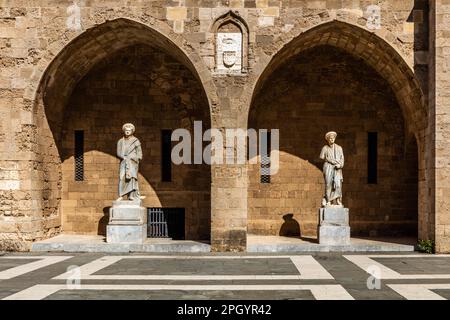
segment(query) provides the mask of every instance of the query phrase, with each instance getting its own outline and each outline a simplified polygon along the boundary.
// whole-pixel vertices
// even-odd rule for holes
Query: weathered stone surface
[[[102,252],[106,253],[139,252],[172,252],[176,253],[185,252],[210,252],[210,245],[204,243],[192,241],[182,241],[158,239],[146,239],[144,243],[107,243],[105,237],[101,236],[65,235],[59,235],[50,239],[34,242],[31,248],[31,252]]]
[[[114,201],[113,205],[110,209],[109,221],[109,225],[139,225],[146,224],[146,213],[147,215],[146,208],[141,207],[141,201]]]
[[[110,213],[109,222],[106,229],[106,241],[109,243],[144,243],[147,238],[147,211],[145,207],[142,208],[140,198],[133,201],[123,200],[118,200],[113,202],[113,206],[109,209]]]
[[[339,226],[323,225],[319,227],[318,238],[320,246],[321,245],[339,246],[350,245],[350,227],[346,226]]]
[[[347,208],[333,207],[328,207],[326,208],[320,208],[319,211],[319,224],[322,225],[327,224],[331,225],[344,226],[348,226],[349,224],[349,209]]]
[[[341,207],[326,207],[319,209],[319,215],[318,238],[319,244],[322,245],[341,246],[350,245],[350,237],[349,214],[349,209]]]
[[[248,235],[247,250],[249,252],[269,253],[308,252],[413,252],[415,249],[414,239],[411,243],[405,242],[404,244],[396,243],[391,243],[388,238],[384,241],[378,238],[374,240],[356,238],[352,238],[349,243],[344,245],[328,244],[320,244],[309,239],[305,239],[270,236],[264,236]]]
[[[0,164],[11,162],[18,165],[0,178],[0,220],[0,233],[19,243],[50,237],[62,231],[85,234],[105,232],[107,208],[115,197],[116,161],[110,146],[118,137],[117,132],[108,130],[124,120],[117,116],[125,106],[136,112],[148,144],[147,165],[141,171],[148,182],[142,187],[149,196],[145,206],[186,207],[186,238],[212,238],[212,250],[245,250],[246,229],[263,234],[278,233],[284,214],[294,213],[306,233],[314,233],[315,200],[323,187],[308,151],[318,147],[305,143],[293,145],[295,121],[304,126],[300,131],[314,133],[316,123],[309,117],[330,105],[344,108],[348,130],[343,132],[343,145],[356,162],[365,163],[364,136],[367,131],[380,131],[380,176],[386,182],[374,188],[365,184],[364,167],[349,163],[354,179],[345,182],[344,195],[352,212],[352,228],[363,234],[419,230],[419,237],[435,239],[440,252],[450,251],[449,218],[450,206],[446,197],[449,192],[448,135],[448,58],[449,48],[448,1],[408,1],[388,0],[381,2],[382,26],[376,30],[367,29],[367,1],[210,1],[141,1],[131,4],[106,0],[86,1],[80,8],[80,31],[67,28],[68,11],[59,0],[49,0],[42,4],[23,0],[4,2],[0,11]],[[202,119],[208,128],[246,128],[255,124],[271,128],[281,123],[289,138],[283,141],[282,163],[285,168],[270,186],[259,185],[255,168],[222,166],[210,169],[198,166],[173,169],[175,180],[170,184],[160,182],[160,129],[190,128],[191,121]],[[270,78],[283,72],[280,68],[292,58],[323,44],[340,48],[374,70],[387,85],[367,92],[356,84],[364,82],[355,70],[353,81],[330,76],[334,82],[305,94],[307,81],[325,82],[330,72],[339,74],[346,65],[317,63],[321,70],[294,81],[270,82]],[[238,76],[215,75],[216,36],[211,24],[231,10],[240,17],[248,28],[247,49],[242,49],[249,72]],[[78,184],[73,181],[73,129],[90,131],[86,146],[86,180]],[[273,119],[270,126],[250,114],[263,102],[270,106],[262,119]],[[293,76],[307,70],[301,63],[290,70]],[[404,179],[391,174],[392,167],[401,168]],[[414,65],[415,51],[420,51],[420,68]],[[338,115],[328,111],[325,116],[335,120]],[[139,48],[139,44],[151,44],[151,50]],[[362,119],[360,127],[351,119]],[[294,88],[288,87],[289,82],[299,84]],[[345,80],[345,89],[337,85]],[[25,192],[29,199],[20,199]],[[315,65],[308,59],[305,65]]]
[[[120,244],[135,243],[143,243],[147,237],[147,225],[113,225],[109,224],[107,227],[106,239],[108,243]]]

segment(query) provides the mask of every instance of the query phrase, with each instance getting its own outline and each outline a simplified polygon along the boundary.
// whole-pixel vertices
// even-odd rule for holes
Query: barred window
[[[74,143],[75,164],[75,181],[84,181],[84,131],[82,130],[75,130],[74,138],[75,144]]]
[[[268,130],[266,134],[262,133],[260,134],[261,152],[260,178],[260,183],[269,184],[271,181],[270,168],[270,164],[271,142],[271,132],[269,131]]]
[[[376,184],[378,183],[377,178],[378,165],[377,160],[378,162],[378,133],[376,132],[368,132],[368,161],[367,165],[368,175],[368,184]]]

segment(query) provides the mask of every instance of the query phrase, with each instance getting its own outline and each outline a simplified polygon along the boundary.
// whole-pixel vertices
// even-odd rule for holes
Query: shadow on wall
[[[279,233],[280,236],[289,237],[296,237],[300,238],[301,236],[300,226],[298,222],[293,218],[294,214],[290,213],[283,216],[284,222],[281,227]]]
[[[97,234],[106,236],[106,229],[107,225],[109,222],[109,211],[111,207],[112,206],[108,206],[103,208],[103,217],[101,217],[98,223],[98,230]]]

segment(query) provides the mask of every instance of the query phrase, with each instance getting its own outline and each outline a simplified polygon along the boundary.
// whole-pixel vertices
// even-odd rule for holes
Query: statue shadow
[[[279,232],[279,236],[301,238],[300,224],[293,218],[294,214],[290,213],[283,216],[284,222],[281,227]]]
[[[106,228],[109,221],[109,209],[112,207],[110,206],[103,208],[103,217],[99,220],[97,234],[100,235],[106,236]]]

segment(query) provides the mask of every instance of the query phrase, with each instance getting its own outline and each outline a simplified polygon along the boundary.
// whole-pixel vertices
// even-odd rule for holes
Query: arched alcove
[[[172,181],[162,181],[162,131],[183,128],[193,130],[193,120],[203,121],[203,128],[210,128],[210,118],[208,98],[193,62],[178,46],[157,31],[139,23],[125,19],[117,19],[97,26],[86,31],[66,46],[47,68],[40,85],[35,106],[37,115],[36,119],[39,135],[39,149],[40,165],[38,169],[44,177],[43,194],[43,204],[50,212],[60,214],[64,232],[83,234],[102,233],[107,222],[107,208],[117,196],[118,160],[115,155],[116,142],[121,136],[121,125],[127,121],[136,124],[136,135],[142,142],[144,158],[140,166],[140,183],[142,192],[146,197],[142,205],[150,207],[181,208],[185,209],[185,239],[210,239],[210,196],[211,176],[209,167],[202,165],[192,165],[172,166]],[[84,181],[75,181],[75,131],[84,131]]]
[[[280,129],[280,169],[277,175],[271,176],[271,184],[261,184],[259,174],[259,165],[248,165],[248,231],[253,234],[279,234],[285,216],[289,215],[300,224],[302,236],[316,236],[317,213],[323,193],[323,179],[318,155],[324,142],[323,135],[330,130],[338,131],[338,144],[344,147],[347,159],[344,175],[344,204],[350,208],[353,235],[370,236],[417,236],[418,224],[418,215],[428,215],[425,211],[418,212],[418,194],[426,192],[426,183],[418,177],[418,168],[424,168],[422,157],[417,157],[418,150],[426,139],[427,113],[423,103],[423,96],[414,74],[398,53],[383,40],[372,33],[344,22],[333,21],[308,30],[287,44],[274,55],[256,82],[249,111],[248,128],[261,129]],[[368,183],[368,133],[376,133],[378,137],[378,175],[380,179],[376,185]]]

